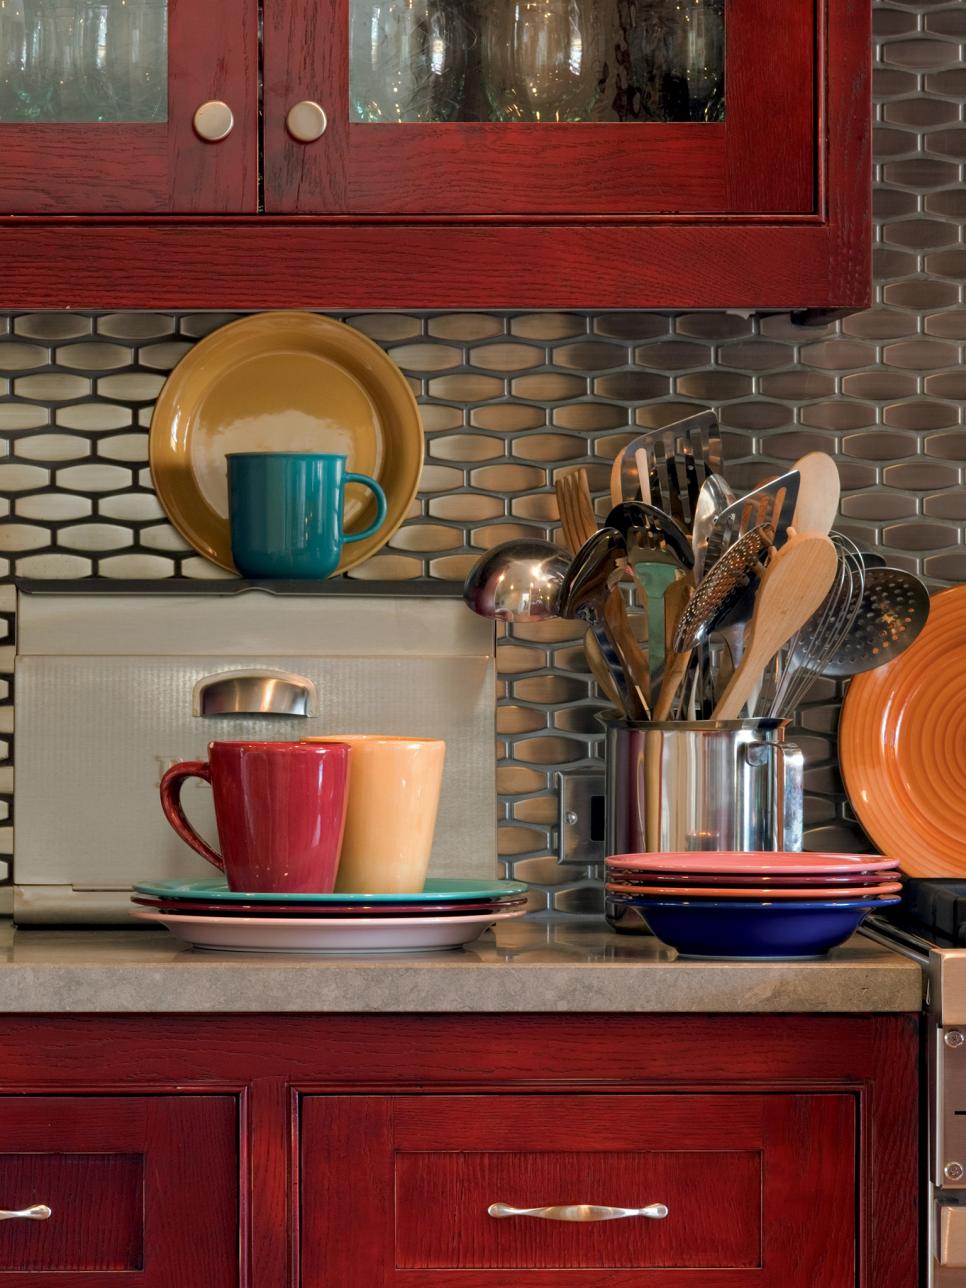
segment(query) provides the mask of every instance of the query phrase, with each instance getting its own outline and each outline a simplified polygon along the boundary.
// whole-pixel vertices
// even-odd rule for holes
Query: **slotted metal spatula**
[[[690,532],[700,489],[706,477],[721,470],[721,444],[717,418],[713,412],[702,412],[665,427],[648,431],[630,442],[615,460],[611,477],[611,501],[614,506],[623,501],[640,500],[664,510]],[[639,466],[640,452],[644,452],[645,468]]]
[[[705,572],[709,571],[725,551],[747,532],[766,523],[774,530],[774,545],[776,549],[784,544],[793,519],[798,499],[801,477],[797,470],[792,470],[760,486],[734,502],[721,512],[713,526],[708,541],[704,562]]]

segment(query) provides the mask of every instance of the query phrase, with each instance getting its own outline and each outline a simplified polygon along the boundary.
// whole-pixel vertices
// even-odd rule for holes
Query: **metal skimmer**
[[[897,568],[874,568],[866,569],[862,600],[852,628],[823,667],[822,674],[835,678],[851,676],[886,664],[912,644],[926,623],[929,612],[929,594],[921,579]]]
[[[721,618],[744,592],[754,571],[762,556],[774,543],[774,528],[765,523],[747,533],[726,551],[702,581],[681,615],[673,642],[674,650],[679,653],[687,652],[707,637]]]

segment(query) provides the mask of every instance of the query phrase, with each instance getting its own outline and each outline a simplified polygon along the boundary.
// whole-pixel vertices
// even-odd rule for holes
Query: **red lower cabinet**
[[[231,1288],[238,1284],[238,1138],[236,1099],[222,1096],[0,1096],[0,1208],[4,1214],[47,1208],[50,1214],[41,1220],[19,1215],[0,1219],[0,1284],[7,1288],[108,1288],[115,1283],[126,1288]]]
[[[0,1213],[49,1206],[49,1219],[0,1218],[0,1288],[918,1288],[918,1015],[907,1015],[336,1014],[0,1016]],[[572,1221],[526,1210],[583,1206],[658,1211],[599,1221]]]
[[[621,1095],[306,1097],[301,1112],[301,1200],[302,1288],[416,1285],[420,1288],[557,1288],[664,1288],[673,1269],[676,1288],[847,1288],[855,1284],[857,1179],[855,1162],[856,1102],[851,1095]],[[560,1219],[577,1205],[616,1209],[658,1208],[656,1214],[590,1221]]]

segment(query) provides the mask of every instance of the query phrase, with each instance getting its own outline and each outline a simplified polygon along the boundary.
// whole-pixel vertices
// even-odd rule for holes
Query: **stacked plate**
[[[527,885],[504,880],[428,879],[421,893],[262,894],[229,890],[224,880],[142,882],[134,886],[132,918],[163,924],[175,935],[195,947],[228,951],[286,953],[404,952],[456,947],[472,942],[493,923],[525,915]]]
[[[684,955],[730,959],[799,959],[819,957],[848,938],[870,910],[898,903],[897,860],[867,854],[690,852],[617,855],[607,859],[607,893],[610,900],[639,910],[655,935]]]

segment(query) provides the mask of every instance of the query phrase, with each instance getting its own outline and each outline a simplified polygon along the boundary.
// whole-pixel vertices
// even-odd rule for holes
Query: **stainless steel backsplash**
[[[818,330],[800,330],[782,316],[757,319],[723,314],[382,313],[344,317],[384,346],[409,377],[422,407],[428,458],[411,516],[382,555],[355,571],[358,578],[459,580],[482,548],[534,527],[551,534],[557,522],[552,486],[556,472],[575,463],[587,464],[603,505],[610,458],[637,428],[668,423],[700,405],[720,407],[729,472],[736,485],[749,485],[810,449],[828,450],[839,462],[843,484],[841,528],[938,584],[966,580],[964,464],[966,204],[961,178],[966,156],[966,69],[960,61],[966,14],[961,3],[876,3],[876,303],[872,309]],[[167,523],[150,488],[146,436],[153,401],[167,373],[198,338],[229,319],[229,314],[66,314],[0,315],[0,552],[3,574],[45,578],[223,576],[185,546]],[[593,870],[555,864],[553,770],[598,764],[598,703],[571,624],[516,630],[501,641],[497,737],[499,845],[508,870],[544,888],[548,905],[567,912],[594,911],[601,903]],[[851,849],[865,844],[845,802],[836,767],[834,737],[840,695],[831,683],[814,692],[800,719],[807,760],[806,844]],[[0,852],[11,853],[13,724],[9,650],[0,652]],[[12,637],[12,601],[0,591],[0,630]]]

